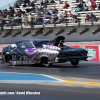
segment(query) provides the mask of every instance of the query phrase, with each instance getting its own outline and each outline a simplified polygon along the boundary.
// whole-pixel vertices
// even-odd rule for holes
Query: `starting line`
[[[28,81],[32,82],[39,81],[40,82],[41,80],[41,82],[45,81],[46,82],[47,81],[51,82],[49,81],[54,82],[60,83],[73,84],[86,85],[95,86],[99,86],[100,88],[100,82],[92,82],[82,81],[68,80],[62,80],[57,78],[42,74],[37,74],[27,73],[23,73],[9,72],[0,72],[0,80],[1,82],[5,81],[9,83],[10,82],[12,82],[17,81],[15,82],[19,81],[17,82],[21,81],[20,82],[24,81],[28,82]]]

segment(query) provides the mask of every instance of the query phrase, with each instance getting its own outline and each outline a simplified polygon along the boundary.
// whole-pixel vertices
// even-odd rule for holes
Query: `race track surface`
[[[10,64],[8,63],[0,64],[0,100],[42,100],[100,100],[100,62],[80,62],[77,66],[73,66],[68,62],[66,63],[62,63],[58,64],[58,63],[52,65],[54,66],[50,67],[44,67],[33,65],[15,66],[10,66]]]

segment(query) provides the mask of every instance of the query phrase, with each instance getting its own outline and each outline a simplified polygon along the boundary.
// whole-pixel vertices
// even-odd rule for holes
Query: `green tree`
[[[23,0],[18,0],[14,3],[20,5],[23,3]]]

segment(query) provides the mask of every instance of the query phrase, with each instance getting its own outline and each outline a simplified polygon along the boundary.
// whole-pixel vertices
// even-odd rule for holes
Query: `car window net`
[[[36,47],[39,48],[43,48],[43,45],[46,45],[50,42],[48,41],[35,41],[33,42]]]

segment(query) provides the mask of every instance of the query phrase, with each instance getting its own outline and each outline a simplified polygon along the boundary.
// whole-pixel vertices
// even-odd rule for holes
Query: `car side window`
[[[17,45],[20,49],[22,45],[22,42],[18,43],[17,44]]]
[[[43,45],[47,45],[49,41],[34,41],[33,44],[34,44],[36,48],[43,48]]]
[[[21,42],[17,44],[19,48],[34,48],[34,46],[30,43],[32,42]]]
[[[26,42],[26,45],[25,43],[23,44],[27,46],[27,48],[35,48],[32,44],[31,42]]]

